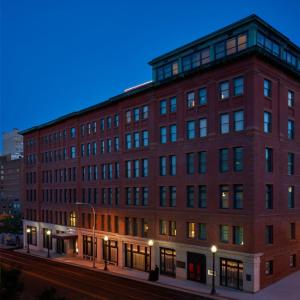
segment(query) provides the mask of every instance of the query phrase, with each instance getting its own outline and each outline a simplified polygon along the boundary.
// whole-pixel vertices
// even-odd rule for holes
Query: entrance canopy
[[[56,233],[58,234],[53,234],[52,237],[57,239],[64,240],[72,239],[76,239],[78,236],[77,234],[65,233]]]

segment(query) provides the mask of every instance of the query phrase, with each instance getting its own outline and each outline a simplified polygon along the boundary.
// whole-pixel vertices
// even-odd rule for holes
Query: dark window
[[[194,186],[187,186],[186,195],[187,193],[187,207],[194,207]]]
[[[265,274],[268,275],[272,275],[273,273],[273,260],[268,260],[270,261],[266,261],[265,264]]]
[[[206,151],[202,151],[198,153],[198,161],[199,159],[198,164],[199,164],[198,167],[198,172],[201,174],[205,174],[207,170],[207,158]]]
[[[227,148],[223,149],[220,149],[219,152],[219,168],[220,172],[227,172],[229,169],[229,152]]]
[[[242,226],[233,226],[233,244],[242,245],[244,244],[244,231]]]
[[[294,186],[289,186],[288,189],[288,208],[295,208],[294,191]]]
[[[243,196],[244,194],[243,189],[243,185],[234,185],[234,208],[237,209],[242,209],[243,207]]]
[[[264,132],[267,133],[271,133],[272,131],[272,114],[269,112],[264,112]]]
[[[242,77],[237,77],[239,78],[235,78],[233,82],[234,82],[234,96],[239,96],[244,94],[244,78]]]
[[[201,208],[206,208],[207,206],[207,189],[206,185],[200,185],[199,188],[198,193],[199,191],[198,198],[198,207]]]
[[[294,121],[292,120],[288,120],[288,139],[293,140],[294,138],[294,127],[295,129]]]
[[[273,225],[267,225],[265,228],[265,240],[266,244],[273,244]]]
[[[167,187],[165,186],[161,186],[160,189],[160,206],[162,207],[166,207],[167,205]]]
[[[234,171],[236,172],[243,171],[244,163],[243,165],[244,155],[243,147],[236,147],[234,148],[233,149],[233,163]]]
[[[228,243],[229,241],[229,226],[227,225],[220,225],[220,241],[224,243]]]
[[[186,166],[187,174],[194,174],[195,170],[194,165],[195,167],[195,154],[193,153],[187,153],[186,156]]]
[[[270,80],[264,79],[264,96],[267,97],[271,97],[272,95],[272,85]]]
[[[160,115],[164,115],[167,114],[167,101],[165,100],[161,100],[160,103]]]
[[[294,100],[295,96],[294,92],[289,90],[288,93],[288,107],[293,108],[294,106]]]
[[[268,148],[265,148],[265,166],[266,172],[273,172],[273,150],[274,149],[266,147]]]
[[[268,209],[273,209],[273,185],[269,184],[268,183],[265,187],[265,208]]]
[[[290,238],[291,240],[295,240],[296,238],[296,223],[290,223]]]
[[[229,88],[229,81],[224,81],[219,84],[219,98],[222,100],[229,98],[230,93]]]
[[[221,185],[220,188],[220,207],[223,208],[229,208],[229,186],[227,185]]]
[[[207,90],[204,86],[203,88],[200,88],[199,91],[199,105],[203,105],[207,104]]]
[[[288,175],[293,175],[294,173],[294,153],[288,153]]]

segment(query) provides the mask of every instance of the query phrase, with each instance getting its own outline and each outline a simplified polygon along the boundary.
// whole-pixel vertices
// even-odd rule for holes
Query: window
[[[131,161],[126,161],[125,164],[125,168],[126,176],[127,178],[131,178]]]
[[[139,201],[140,189],[139,187],[135,187],[133,188],[134,200],[134,205],[137,206],[139,205]]]
[[[227,148],[224,148],[219,150],[219,168],[220,172],[227,172],[229,169],[229,152]]]
[[[204,86],[203,88],[200,88],[199,91],[199,105],[203,105],[207,104],[207,90]]]
[[[292,120],[288,120],[288,139],[293,140],[294,138],[294,121]]]
[[[187,237],[190,238],[195,238],[196,236],[196,224],[192,222],[188,222],[187,225],[188,229],[187,227],[188,231],[187,229]]]
[[[289,186],[288,189],[288,208],[295,208],[294,192],[294,186]]]
[[[135,132],[133,136],[134,138],[134,148],[139,148],[140,146],[140,137],[139,132]]]
[[[266,147],[268,148],[265,148],[265,166],[266,172],[273,172],[273,150],[274,149]]]
[[[126,123],[129,124],[131,123],[131,111],[129,110],[127,111],[126,112]]]
[[[148,118],[149,116],[149,108],[146,104],[146,106],[143,106],[142,109],[142,119],[144,120]]]
[[[166,207],[167,205],[167,187],[165,186],[160,186],[160,206],[162,207]]]
[[[220,225],[220,241],[224,243],[228,243],[229,241],[229,226],[227,225]]]
[[[112,125],[112,118],[111,117],[107,117],[107,128],[110,129],[111,129]]]
[[[194,107],[195,105],[195,93],[193,92],[189,92],[187,95],[187,107],[190,108]]]
[[[171,186],[170,185],[169,190],[170,204],[169,202],[170,207],[176,207],[176,186]]]
[[[188,121],[187,124],[187,139],[194,139],[195,137],[195,121]]]
[[[174,75],[177,75],[179,71],[178,68],[178,63],[176,60],[175,62],[169,63],[163,66],[156,69],[156,79],[159,80],[163,80],[168,78]]]
[[[171,176],[175,176],[176,174],[176,157],[175,155],[171,155],[170,157],[169,155],[169,162],[170,174]]]
[[[169,235],[172,236],[176,236],[176,221],[170,221],[169,224]]]
[[[142,177],[147,177],[149,174],[149,166],[148,159],[142,159]]]
[[[119,137],[115,137],[114,140],[114,149],[117,153],[120,149],[120,142]]]
[[[149,191],[148,187],[142,187],[142,204],[143,206],[147,206],[149,201]]]
[[[208,63],[210,60],[210,50],[207,46],[207,48],[201,50],[193,53],[182,58],[182,67],[183,71],[187,71],[194,68],[199,67],[200,65]]]
[[[126,205],[131,205],[131,188],[127,187],[126,190]]]
[[[76,132],[76,130],[73,126],[70,130],[70,136],[71,138],[75,138]]]
[[[206,151],[202,151],[198,153],[199,164],[198,171],[201,174],[205,174],[207,169],[207,166]]]
[[[288,175],[293,175],[294,173],[294,153],[288,153]]]
[[[288,107],[293,108],[294,106],[294,92],[289,90],[288,93]]]
[[[244,130],[244,111],[240,110],[242,111],[238,111],[234,112],[234,131],[240,131]]]
[[[169,127],[170,137],[170,142],[176,142],[177,140],[177,127],[174,123],[174,125],[172,125]]]
[[[160,103],[160,115],[164,115],[167,114],[167,101],[165,100],[161,100]]]
[[[117,128],[119,127],[119,114],[115,114],[114,117],[114,127]]]
[[[273,185],[269,184],[268,183],[265,187],[265,208],[268,209],[273,209]]]
[[[268,275],[272,275],[273,273],[273,260],[268,260],[270,261],[266,261],[265,264],[265,274]]]
[[[199,188],[198,193],[199,191],[198,198],[198,207],[201,208],[206,208],[207,206],[207,189],[206,185],[200,185]]]
[[[126,149],[131,149],[132,147],[131,138],[131,134],[127,133],[129,134],[126,134],[125,138],[126,142]]]
[[[104,123],[105,125],[104,121],[105,122],[103,118],[101,118],[100,121],[100,130],[103,131],[104,131]]]
[[[291,53],[290,51],[284,50],[283,53],[283,59],[289,64],[295,67],[296,67],[297,61],[297,60],[296,56]]]
[[[160,143],[163,144],[167,143],[167,128],[165,127],[160,127]]]
[[[107,153],[111,153],[112,151],[112,143],[111,139],[108,139],[107,142]]]
[[[140,120],[140,112],[139,108],[134,108],[133,113],[134,117],[134,121],[136,122]]]
[[[142,139],[143,147],[147,147],[149,144],[149,134],[147,130],[144,130],[142,133]]]
[[[271,133],[272,131],[272,114],[269,112],[264,112],[264,132],[267,133]]]
[[[173,113],[177,111],[177,102],[176,97],[174,97],[170,99],[170,112]]]
[[[234,96],[239,96],[244,94],[244,78],[242,77],[238,77],[233,80],[234,86]]]
[[[229,186],[227,185],[221,185],[220,188],[220,208],[229,208]]]
[[[234,185],[234,208],[237,209],[242,209],[243,207],[243,185]]]
[[[200,137],[206,137],[207,135],[207,119],[205,118],[201,118],[199,121],[199,133]]]
[[[207,231],[206,224],[202,223],[199,223],[198,226],[198,239],[201,240],[207,240]]]
[[[71,158],[75,158],[76,156],[76,147],[75,146],[71,146],[70,149],[70,156]]]
[[[166,161],[166,157],[160,157],[160,176],[166,176],[167,174]]]
[[[187,186],[187,207],[194,207],[194,186]]]
[[[272,53],[273,55],[278,56],[279,56],[280,52],[279,51],[279,45],[268,38],[264,36],[264,35],[259,32],[257,34],[257,44],[261,47],[265,48],[267,51]]]
[[[290,256],[289,263],[290,267],[296,267],[296,254],[294,254]]]
[[[270,80],[264,79],[264,96],[267,97],[271,97],[272,95],[272,85]]]
[[[219,97],[221,100],[225,100],[225,99],[229,98],[229,81],[224,81],[226,82],[221,82],[219,86]]]
[[[234,148],[233,149],[233,168],[235,172],[238,172],[243,171],[243,162],[244,154],[243,147],[236,147]]]
[[[167,235],[168,233],[168,222],[164,220],[160,220],[160,235]]]
[[[295,240],[296,238],[296,223],[290,223],[290,238],[291,240]]]
[[[187,153],[186,156],[186,166],[187,174],[192,175],[190,174],[194,174],[195,170],[194,166],[195,164],[195,157],[194,153]]]
[[[265,243],[268,244],[273,244],[273,225],[267,225],[265,228]]]
[[[133,163],[134,161],[134,166],[133,175],[135,178],[139,177],[139,160],[134,160]]]
[[[100,143],[100,152],[102,155],[105,151],[105,144],[104,140],[101,140]]]
[[[215,46],[215,58],[218,59],[224,57],[226,53],[224,52],[226,51],[225,48],[225,42],[224,41],[217,43]]]
[[[244,244],[244,231],[242,226],[233,226],[233,244],[242,245]]]
[[[221,134],[224,134],[229,133],[230,129],[229,117],[229,113],[224,113],[220,115],[220,130]]]

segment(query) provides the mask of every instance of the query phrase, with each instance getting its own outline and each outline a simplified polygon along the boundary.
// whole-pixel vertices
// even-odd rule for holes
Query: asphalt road
[[[172,300],[178,299],[187,300],[208,300],[209,298],[203,297],[149,284],[115,276],[108,273],[103,273],[85,269],[79,267],[68,265],[53,261],[7,250],[0,249],[0,260],[2,264],[12,266],[22,270],[22,277],[25,286],[25,290],[22,299],[29,300],[40,294],[43,289],[51,286],[55,287],[59,295],[66,297],[67,300],[82,300],[99,299],[104,300],[108,299],[137,300],[157,299]]]

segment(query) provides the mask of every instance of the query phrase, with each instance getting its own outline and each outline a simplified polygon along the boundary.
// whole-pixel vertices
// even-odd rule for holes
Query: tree
[[[39,296],[37,296],[36,300],[66,300],[66,298],[58,296],[56,292],[55,288],[51,287],[50,288],[46,288]]]

